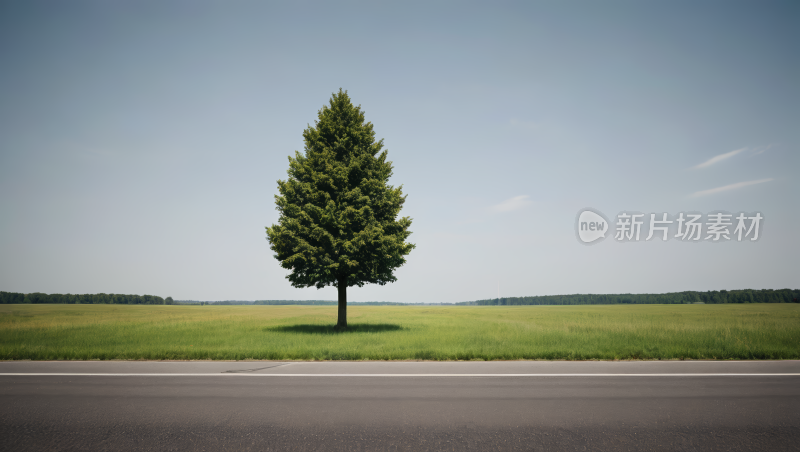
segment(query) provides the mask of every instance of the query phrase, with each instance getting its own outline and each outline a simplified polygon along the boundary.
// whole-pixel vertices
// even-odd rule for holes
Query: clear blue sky
[[[302,132],[340,86],[363,108],[396,165],[392,184],[402,184],[408,196],[403,214],[413,218],[411,241],[417,244],[394,284],[349,289],[351,301],[450,302],[489,298],[507,296],[799,287],[800,14],[799,2],[273,2],[81,2],[6,1],[0,9],[0,291],[58,293],[144,293],[179,299],[336,299],[335,289],[292,289],[268,247],[264,227],[275,223],[276,180],[286,178],[287,156],[303,149]],[[619,212],[761,212],[765,219],[758,242],[686,243],[680,241],[620,243],[610,239],[589,247],[576,241],[575,215],[588,206],[612,218]]]

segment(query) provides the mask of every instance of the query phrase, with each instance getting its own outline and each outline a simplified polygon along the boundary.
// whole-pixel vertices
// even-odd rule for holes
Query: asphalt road
[[[527,450],[800,450],[800,361],[758,362],[700,362],[338,362],[316,363],[244,362],[0,362],[0,450]]]

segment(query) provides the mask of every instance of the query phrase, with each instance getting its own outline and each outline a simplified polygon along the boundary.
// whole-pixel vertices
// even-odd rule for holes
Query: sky
[[[150,294],[182,300],[336,300],[336,288],[293,288],[270,250],[264,228],[279,221],[274,201],[278,180],[287,178],[288,156],[303,150],[302,132],[340,87],[363,109],[394,164],[393,185],[402,185],[407,199],[401,215],[413,218],[410,241],[417,244],[392,284],[349,288],[348,300],[440,303],[503,297],[585,293],[659,293],[685,291],[798,288],[800,131],[800,5],[796,2],[324,2],[189,1],[87,2],[5,1],[0,6],[0,288],[10,292]],[[719,212],[761,214],[759,240],[678,240],[645,240],[651,212],[675,220],[681,212]],[[589,247],[577,239],[576,218],[587,207],[613,221],[623,212],[645,213],[641,240],[615,240],[615,229]]]

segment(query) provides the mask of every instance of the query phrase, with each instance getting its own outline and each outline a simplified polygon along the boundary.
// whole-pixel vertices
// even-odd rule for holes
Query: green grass
[[[207,359],[338,360],[427,360],[606,359],[800,359],[800,304],[730,304],[726,305],[645,305],[466,307],[349,306],[350,331],[340,332],[332,328],[336,320],[336,306],[174,306],[116,305],[0,305],[0,359],[68,360],[73,359],[152,359],[203,360]]]

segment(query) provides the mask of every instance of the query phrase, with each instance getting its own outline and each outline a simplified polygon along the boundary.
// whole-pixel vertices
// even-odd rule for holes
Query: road
[[[117,362],[0,362],[0,450],[482,450],[800,450],[800,361],[744,362],[691,361],[645,362],[238,362]]]

